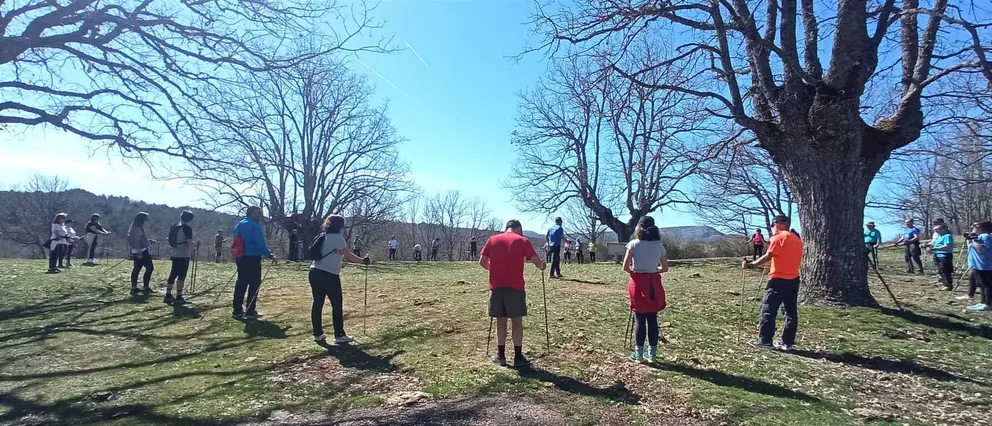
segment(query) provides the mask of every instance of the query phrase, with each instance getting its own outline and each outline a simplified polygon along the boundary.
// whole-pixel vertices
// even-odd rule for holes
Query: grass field
[[[670,307],[662,314],[662,331],[672,342],[662,349],[661,362],[650,366],[626,362],[629,349],[621,347],[628,315],[624,276],[615,264],[565,265],[566,280],[547,283],[552,352],[546,354],[540,274],[528,269],[530,316],[526,319],[525,349],[536,365],[530,372],[502,369],[485,361],[488,322],[484,308],[487,293],[485,272],[473,263],[376,263],[368,273],[368,313],[363,315],[363,274],[356,266],[344,270],[346,323],[357,344],[324,350],[312,342],[309,321],[310,294],[303,265],[268,264],[259,303],[262,321],[241,322],[230,319],[231,264],[202,264],[191,306],[176,309],[161,303],[161,295],[133,298],[128,294],[128,263],[107,273],[108,266],[77,268],[58,275],[44,275],[43,261],[0,260],[0,424],[328,424],[652,424],[843,425],[992,424],[992,314],[963,312],[964,303],[932,285],[933,278],[902,276],[896,253],[883,253],[883,274],[908,311],[899,312],[874,279],[873,288],[883,310],[801,307],[798,350],[791,354],[753,349],[744,343],[754,335],[760,280],[759,272],[748,273],[744,295],[745,335],[737,342],[742,273],[733,259],[676,262],[665,278]],[[169,263],[158,261],[154,281],[161,291]]]

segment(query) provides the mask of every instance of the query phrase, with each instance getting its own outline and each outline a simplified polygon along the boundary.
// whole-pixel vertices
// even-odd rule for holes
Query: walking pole
[[[873,268],[874,271],[877,277],[884,287],[896,305],[899,310],[903,310],[902,306],[896,298],[887,284],[882,277],[877,268]]]
[[[248,306],[250,306],[254,304],[257,300],[258,295],[259,295],[262,283],[264,282],[271,267],[267,266],[266,265],[265,270],[265,271],[254,294],[250,300],[249,301]]]
[[[488,359],[489,355],[490,348],[492,333],[493,327],[494,317],[490,317],[490,319],[489,330],[487,339],[486,356]]]
[[[546,345],[547,353],[551,354],[550,353],[550,334],[549,330],[548,309],[546,293],[546,289],[545,278],[543,271],[541,271],[542,285],[542,291],[544,302],[544,309],[546,329]]]
[[[368,289],[368,264],[363,267],[364,271],[364,293],[363,316],[363,333],[368,337],[367,328],[367,311]],[[488,347],[487,349],[487,357],[488,355]]]
[[[970,272],[972,272],[972,268],[969,267],[964,273],[962,273],[956,281],[951,291],[953,293],[957,288],[960,284],[964,277],[966,275]]]
[[[739,313],[738,322],[739,324],[736,342],[738,346],[740,343],[742,333],[743,335],[744,320],[743,313],[743,309],[746,287],[746,269],[742,269],[742,287],[740,299]],[[743,262],[746,262],[746,256],[743,260]]]

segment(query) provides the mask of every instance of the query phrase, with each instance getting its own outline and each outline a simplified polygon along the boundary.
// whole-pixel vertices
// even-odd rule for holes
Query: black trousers
[[[907,271],[914,274],[914,262],[921,273],[924,271],[923,265],[920,257],[921,255],[921,249],[919,243],[913,243],[905,245],[905,261],[907,265]]]
[[[87,260],[94,259],[95,259],[96,249],[98,244],[99,236],[100,235],[96,235],[93,239],[91,244],[90,245],[89,243]]]
[[[646,339],[651,347],[658,346],[659,338],[658,313],[635,313],[635,336],[636,346],[643,347]]]
[[[221,247],[215,247],[216,254],[215,261],[215,262],[219,263],[221,260],[222,255],[221,248]]]
[[[548,254],[551,259],[551,267],[549,273],[551,277],[561,277],[561,256],[560,254],[561,246],[554,246],[548,248]]]
[[[584,252],[580,250],[577,250],[576,253],[576,257],[577,263],[582,264],[584,263]]]
[[[479,257],[478,256],[478,252],[477,245],[475,244],[471,244],[470,247],[470,253],[473,258]]]
[[[871,243],[865,243],[866,255],[869,262],[869,266],[877,269],[878,265],[877,250],[875,244]]]
[[[954,282],[954,272],[953,255],[949,253],[943,257],[935,256],[935,260],[937,264],[938,274],[941,283],[947,286],[952,286]]]
[[[976,270],[972,269],[969,276],[969,283],[968,294],[967,292],[969,298],[973,298],[975,295],[978,288],[980,288],[979,278]]]
[[[59,267],[57,263],[61,253],[61,249],[62,245],[58,245],[53,242],[50,249],[49,254],[49,270],[53,270]]]
[[[782,343],[792,346],[795,342],[798,325],[798,304],[799,278],[789,279],[771,278],[767,283],[759,320],[759,339],[762,343],[771,344],[775,331],[777,314],[781,305],[785,316],[785,324],[782,334]]]
[[[754,260],[763,255],[763,244],[753,244],[753,251],[752,260]]]
[[[433,249],[432,247],[430,258],[431,261],[437,261],[438,249]]]
[[[329,272],[314,268],[310,270],[308,278],[311,287],[313,299],[311,314],[312,327],[314,336],[319,336],[324,334],[322,326],[322,315],[325,298],[330,301],[332,310],[332,322],[334,330],[334,337],[340,337],[346,335],[343,324],[343,300],[340,276]]]
[[[396,259],[396,253],[397,249],[390,248],[389,250],[388,248],[388,260],[391,261],[395,261]]]
[[[185,281],[188,273],[188,269],[190,265],[190,258],[172,258],[171,261],[172,262],[169,276],[167,282],[170,286],[175,283],[177,279],[180,281]]]
[[[596,253],[594,251],[590,251],[589,254],[589,259],[590,263],[594,263],[596,262],[595,257]]]
[[[55,250],[57,263],[57,267],[63,267],[65,263],[66,254],[69,246],[62,244],[57,244]]]
[[[72,245],[66,245],[65,254],[65,265],[70,267],[71,263],[72,254],[74,250],[74,246]]]
[[[299,243],[297,242],[291,242],[289,245],[289,260],[294,262],[299,260]]]
[[[262,270],[262,256],[242,256],[236,259],[237,275],[233,298],[233,314],[241,314],[245,312],[243,309],[245,301],[246,291],[248,294],[248,303],[246,308],[247,312],[252,313],[256,312],[257,296],[261,282]]]
[[[136,287],[139,274],[142,268],[144,268],[143,282],[144,288],[149,286],[154,267],[152,259],[147,249],[138,254],[133,254],[133,266],[131,274],[131,283],[132,287]]]
[[[982,294],[981,303],[982,303],[988,306],[992,306],[992,270],[973,270],[973,274],[977,275],[977,285],[982,289]]]

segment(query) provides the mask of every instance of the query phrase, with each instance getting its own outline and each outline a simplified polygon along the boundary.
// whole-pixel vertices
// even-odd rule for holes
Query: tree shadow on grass
[[[958,322],[943,318],[927,315],[918,314],[909,310],[902,311],[901,310],[883,307],[879,310],[884,314],[900,318],[912,323],[953,332],[966,333],[971,335],[988,339],[992,339],[992,327],[984,325],[975,325]]]
[[[782,386],[756,379],[726,373],[710,369],[700,369],[682,365],[663,362],[659,362],[648,366],[659,369],[678,373],[709,382],[720,387],[731,387],[775,397],[792,399],[810,402],[817,402],[821,399],[805,393],[789,389]]]
[[[278,325],[269,321],[258,319],[248,319],[244,321],[244,333],[252,337],[258,337],[272,339],[285,339],[288,337],[286,331],[292,326],[281,327]]]
[[[893,360],[877,357],[866,357],[858,354],[848,353],[815,352],[800,350],[793,350],[791,354],[809,359],[824,360],[883,372],[920,375],[939,381],[963,381],[973,383],[979,383],[971,379],[963,377],[932,367],[920,364],[911,360]]]
[[[202,318],[201,309],[195,307],[190,305],[181,305],[175,304],[171,306],[173,307],[172,316],[175,318]]]
[[[561,375],[537,367],[531,366],[532,367],[518,369],[518,374],[522,377],[535,380],[554,385],[558,389],[572,394],[607,399],[614,402],[637,405],[641,399],[641,396],[629,390],[624,382],[620,381],[616,382],[615,386],[607,388],[602,388],[590,385],[574,378]]]
[[[405,352],[397,351],[385,356],[379,356],[370,354],[357,346],[346,344],[333,345],[326,343],[320,345],[327,350],[327,355],[336,358],[343,367],[372,372],[385,373],[395,372],[399,369],[393,362],[393,358]]]

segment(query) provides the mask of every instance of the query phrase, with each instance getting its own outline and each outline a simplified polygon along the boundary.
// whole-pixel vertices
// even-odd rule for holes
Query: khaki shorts
[[[491,290],[489,300],[488,313],[490,317],[503,317],[512,318],[527,316],[527,304],[525,291],[506,287],[498,287]]]

